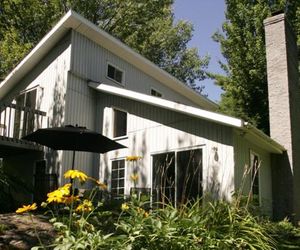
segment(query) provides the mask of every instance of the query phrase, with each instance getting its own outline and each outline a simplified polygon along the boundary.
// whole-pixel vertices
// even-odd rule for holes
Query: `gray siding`
[[[108,62],[123,70],[125,75],[125,79],[124,84],[126,89],[132,90],[150,95],[151,87],[162,93],[164,98],[170,100],[194,106],[195,104],[178,93],[168,88],[164,85],[122,59],[116,55],[112,53],[75,31],[72,31],[72,47],[71,70],[76,74],[80,76],[84,79],[89,79],[98,82],[109,84],[120,87],[120,85],[106,77],[107,71],[107,64]]]
[[[60,126],[64,124],[65,116],[65,101],[68,71],[70,68],[71,38],[71,34],[69,33],[53,47],[51,51],[36,65],[32,71],[23,78],[17,86],[10,94],[12,98],[18,95],[19,91],[28,90],[37,87],[37,101],[36,108],[47,113],[47,117],[46,121],[43,125],[43,127],[49,127]],[[48,161],[48,172],[59,172],[62,164],[62,151],[57,151],[47,150],[45,153],[45,157]]]
[[[250,155],[251,151],[252,151],[260,156],[259,180],[260,200],[263,212],[268,215],[272,216],[272,187],[271,164],[271,154],[265,150],[250,142],[245,139],[240,133],[236,132],[234,135],[234,149],[235,167],[235,181],[236,191],[242,188],[242,193],[247,196],[249,195],[251,184],[251,172],[243,178],[246,168],[250,166]]]
[[[231,199],[231,193],[234,189],[234,173],[232,130],[231,128],[195,118],[189,116],[122,98],[105,94],[98,94],[97,110],[103,110],[103,125],[103,134],[112,137],[112,128],[113,108],[117,108],[128,112],[127,119],[127,126],[128,135],[118,140],[118,142],[127,146],[127,149],[117,150],[104,155],[101,159],[100,179],[109,183],[110,175],[110,168],[111,160],[124,158],[129,155],[137,155],[142,156],[142,160],[138,162],[141,175],[139,186],[147,187],[151,187],[152,172],[151,161],[151,155],[158,153],[177,151],[192,148],[201,148],[203,151],[203,181],[204,191],[213,191],[214,195],[229,200]],[[127,163],[126,172],[126,191],[128,193],[132,184],[129,178],[131,173],[130,163]],[[102,116],[97,119],[102,119]]]
[[[92,89],[88,87],[85,81],[69,73],[68,76],[68,81],[66,99],[65,114],[65,125],[69,124],[73,125],[84,126],[91,130],[95,130],[96,118],[96,97],[95,93]],[[97,177],[98,169],[95,163],[96,154],[84,152],[76,152],[75,163],[75,169],[83,171],[88,175]],[[71,168],[72,160],[72,152],[63,152],[61,175],[66,171]]]

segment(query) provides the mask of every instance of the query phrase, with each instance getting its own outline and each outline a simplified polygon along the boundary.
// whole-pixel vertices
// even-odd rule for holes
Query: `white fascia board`
[[[68,12],[51,30],[50,32],[45,35],[42,39],[24,58],[7,76],[0,84],[0,100],[13,88],[15,84],[23,78],[49,51],[58,40],[62,38],[65,33],[70,29],[64,26],[70,19],[72,13]]]
[[[115,54],[168,87],[186,97],[197,105],[202,106],[209,110],[216,110],[218,106],[217,104],[205,97],[197,93],[188,87],[183,83],[145,58],[123,43],[98,27],[94,24],[75,12],[70,10],[32,50],[0,84],[0,100],[38,63],[47,53],[53,47],[56,42],[58,42],[69,29],[73,29],[108,50]]]
[[[156,65],[132,49],[122,42],[101,29],[97,26],[72,10],[72,17],[80,22],[80,24],[77,28],[71,27],[75,30],[119,57],[133,65],[140,70],[144,72],[168,87],[179,93],[183,95],[193,102],[198,105],[203,106],[207,109],[211,110],[215,110],[219,107],[217,104],[205,97],[199,94],[190,88],[185,84],[176,78],[160,68]]]
[[[152,96],[121,88],[105,84],[100,83],[90,82],[89,85],[90,87],[99,91],[107,93],[137,101],[155,106],[182,113],[199,118],[230,126],[238,128],[243,128],[243,120],[235,118],[221,114],[197,108],[174,102],[157,97]]]
[[[243,131],[247,133],[245,135],[247,139],[253,143],[267,150],[272,153],[281,154],[286,150],[285,148],[270,137],[260,130],[250,124],[245,122],[244,124]]]

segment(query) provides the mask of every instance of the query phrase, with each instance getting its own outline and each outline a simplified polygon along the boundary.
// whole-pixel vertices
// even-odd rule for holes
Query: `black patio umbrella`
[[[57,150],[69,150],[73,151],[72,169],[74,169],[75,151],[82,151],[98,153],[105,153],[109,151],[123,148],[127,148],[125,146],[118,143],[101,134],[83,127],[68,125],[64,127],[57,127],[41,129],[36,130],[36,131],[25,136],[22,139],[34,142],[48,147]]]

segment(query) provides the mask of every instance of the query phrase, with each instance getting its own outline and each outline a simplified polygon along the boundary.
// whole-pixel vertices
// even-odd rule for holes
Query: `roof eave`
[[[90,39],[104,47],[113,53],[119,56],[130,63],[132,63],[138,68],[164,84],[185,96],[193,102],[210,110],[217,110],[218,105],[204,96],[200,95],[180,81],[148,60],[120,41],[107,33],[92,23],[75,12],[70,10],[51,30],[11,72],[0,84],[0,100],[13,88],[15,84],[25,76],[51,48],[69,29],[73,29],[78,32],[86,36]]]
[[[89,82],[89,86],[94,89],[101,92],[107,93],[118,96],[137,101],[159,107],[163,108],[177,112],[182,113],[199,118],[210,121],[229,126],[239,128],[243,128],[243,120],[225,115],[218,113],[198,108],[193,107],[156,97],[117,87],[112,86],[107,84],[93,82]]]
[[[281,145],[274,140],[263,132],[252,125],[248,123],[244,123],[244,125],[243,129],[246,133],[246,138],[254,143],[259,145],[267,150],[272,153],[278,154],[282,154],[282,153],[287,150]]]

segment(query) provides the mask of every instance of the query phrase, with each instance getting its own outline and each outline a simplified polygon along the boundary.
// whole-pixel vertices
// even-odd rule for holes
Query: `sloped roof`
[[[168,87],[186,97],[196,104],[209,110],[216,110],[217,104],[205,97],[200,95],[180,81],[145,58],[130,48],[120,41],[98,27],[94,24],[75,12],[70,10],[52,29],[31,51],[1,83],[0,86],[0,100],[7,95],[8,92],[33,68],[70,29],[74,29],[75,31],[80,33],[101,46],[115,54]]]
[[[218,113],[198,108],[193,107],[156,97],[117,87],[102,83],[89,82],[89,86],[95,90],[126,98],[148,104],[170,110],[206,120],[232,127],[237,129],[243,132],[246,139],[263,148],[269,152],[274,153],[281,153],[285,151],[284,147],[279,144],[271,138],[253,126],[242,120],[237,118],[232,117]]]

